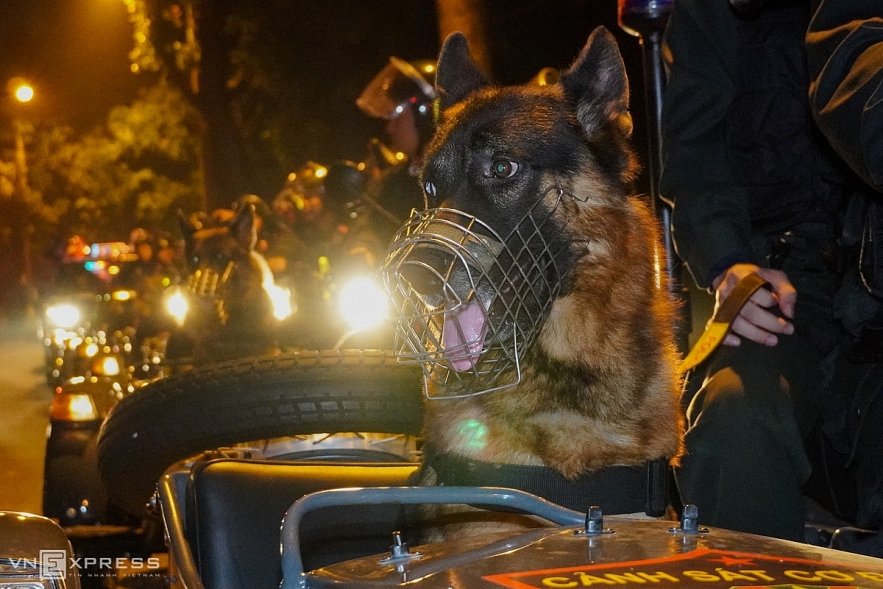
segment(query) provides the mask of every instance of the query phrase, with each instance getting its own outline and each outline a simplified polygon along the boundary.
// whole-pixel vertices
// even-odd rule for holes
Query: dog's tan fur
[[[516,387],[473,397],[427,402],[424,438],[436,451],[453,453],[488,462],[546,465],[571,478],[610,464],[639,464],[662,456],[675,457],[680,453],[680,415],[676,399],[680,381],[676,372],[677,355],[670,336],[674,308],[665,290],[656,285],[656,222],[643,204],[635,198],[620,206],[608,205],[604,215],[597,218],[598,207],[592,206],[595,215],[576,217],[585,225],[579,231],[591,236],[593,245],[578,264],[575,291],[556,301],[536,343],[553,359],[571,365],[581,365],[597,377],[591,387],[573,391],[574,406],[564,406],[549,396],[549,380],[527,364],[521,381]],[[472,444],[464,439],[457,424],[480,423],[486,427],[486,444]]]

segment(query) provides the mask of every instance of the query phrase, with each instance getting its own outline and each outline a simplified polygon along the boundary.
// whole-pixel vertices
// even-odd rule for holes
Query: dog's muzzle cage
[[[428,397],[453,398],[471,396],[514,386],[521,380],[520,356],[532,345],[561,287],[560,255],[565,242],[552,244],[544,231],[565,192],[552,187],[504,238],[477,217],[454,209],[437,208],[414,212],[393,238],[381,275],[396,314],[395,352],[400,362],[421,364],[427,385],[424,389]]]
[[[235,262],[229,261],[221,273],[209,267],[199,267],[189,277],[186,283],[186,289],[193,299],[212,308],[222,324],[226,322],[227,318],[223,295],[235,267]]]

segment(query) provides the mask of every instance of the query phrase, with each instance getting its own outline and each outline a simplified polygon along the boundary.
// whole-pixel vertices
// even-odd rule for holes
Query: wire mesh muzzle
[[[202,308],[211,309],[213,313],[222,324],[226,322],[228,316],[224,299],[226,288],[236,263],[229,261],[221,273],[207,266],[197,268],[188,278],[186,289],[193,301],[198,303]]]
[[[551,215],[548,211],[537,221],[534,209],[527,213],[506,239],[476,217],[451,209],[431,209],[414,212],[393,239],[381,275],[393,303],[396,316],[395,353],[401,362],[421,364],[427,384],[425,391],[429,397],[461,397],[484,393],[516,385],[521,379],[520,357],[534,341],[561,285],[556,252],[552,251],[542,228]]]

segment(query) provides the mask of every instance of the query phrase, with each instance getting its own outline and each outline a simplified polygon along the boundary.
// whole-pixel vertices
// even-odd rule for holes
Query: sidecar
[[[423,403],[421,371],[397,363],[391,352],[340,350],[317,352],[297,351],[228,361],[156,381],[120,401],[102,426],[98,444],[100,473],[113,503],[134,516],[143,512],[145,503],[164,531],[169,566],[162,573],[169,586],[193,588],[352,587],[418,584],[434,587],[506,586],[512,589],[568,589],[596,585],[761,586],[831,586],[874,587],[883,584],[883,561],[834,549],[839,530],[830,529],[817,546],[699,527],[696,514],[685,507],[683,521],[606,515],[588,505],[583,513],[567,510],[532,495],[508,489],[412,488],[419,466]],[[412,513],[420,503],[455,503],[534,514],[543,524],[527,533],[488,534],[437,544],[417,546],[420,530]],[[361,447],[344,445],[346,439],[362,441]]]
[[[530,494],[503,488],[440,487],[403,487],[418,465],[398,464],[347,465],[275,463],[226,458],[204,462],[179,463],[167,471],[159,482],[157,498],[165,525],[169,554],[170,587],[321,589],[380,587],[574,589],[591,586],[754,587],[883,587],[883,560],[821,547],[699,526],[695,509],[688,505],[680,521],[622,516],[605,517],[598,508],[588,508],[585,513],[568,510]],[[455,503],[534,515],[545,524],[525,532],[489,533],[433,544],[409,546],[408,508],[425,503]]]

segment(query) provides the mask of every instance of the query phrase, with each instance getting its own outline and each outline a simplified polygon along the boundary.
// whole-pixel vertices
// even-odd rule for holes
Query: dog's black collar
[[[668,505],[667,486],[667,459],[662,458],[646,462],[644,466],[610,466],[583,475],[571,481],[549,467],[482,462],[448,454],[426,453],[424,457],[424,466],[429,466],[435,471],[438,485],[453,486],[488,486],[512,488],[532,493],[567,508],[584,512],[591,506],[600,506],[604,514],[612,515],[643,512],[656,518],[665,514]]]

